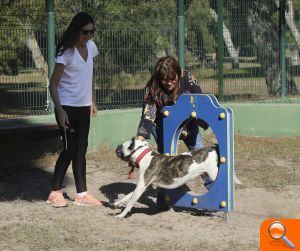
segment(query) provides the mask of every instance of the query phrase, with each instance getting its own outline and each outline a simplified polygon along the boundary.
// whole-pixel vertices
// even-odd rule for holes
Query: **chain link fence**
[[[139,1],[67,0],[55,0],[56,43],[75,13],[85,11],[91,14],[95,19],[97,30],[93,38],[101,51],[95,62],[96,101],[99,109],[122,109],[141,106],[144,94],[144,88],[149,78],[155,63],[159,57],[167,55],[177,56],[177,17],[176,0]],[[223,79],[224,101],[262,101],[277,98],[281,96],[280,61],[280,10],[279,1],[239,0],[224,0],[223,11],[224,20],[223,27],[224,46]],[[0,14],[0,118],[4,118],[27,115],[48,114],[49,110],[47,51],[47,28],[46,1],[30,0],[11,1],[1,0]],[[218,94],[217,25],[216,1],[194,0],[185,0],[185,56],[186,68],[192,72],[198,80],[204,93]],[[286,41],[285,48],[287,96],[297,97],[300,86],[299,72],[300,24],[300,0],[286,0],[285,33]]]
[[[47,114],[47,69],[46,56],[47,46],[45,9],[44,5],[38,4],[33,1],[20,1],[21,3],[17,4],[16,1],[5,1],[1,1],[0,17],[0,118],[15,117],[13,116],[24,115]]]

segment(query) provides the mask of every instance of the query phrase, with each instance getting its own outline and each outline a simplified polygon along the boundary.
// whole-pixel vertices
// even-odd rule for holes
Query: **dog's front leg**
[[[134,192],[132,192],[128,194],[123,198],[113,203],[113,206],[117,208],[118,207],[122,206],[123,204],[128,202],[130,199],[133,193]]]
[[[137,186],[132,195],[124,210],[123,210],[121,214],[117,215],[116,218],[124,218],[131,209],[136,201],[137,201],[146,189],[144,182],[139,182]]]

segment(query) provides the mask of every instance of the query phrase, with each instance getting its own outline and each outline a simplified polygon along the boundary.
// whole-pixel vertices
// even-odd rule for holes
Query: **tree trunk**
[[[239,68],[239,50],[235,49],[232,41],[230,32],[224,22],[223,24],[223,33],[224,41],[225,43],[231,59],[232,59],[232,64],[233,68]],[[210,9],[210,13],[214,21],[217,22],[218,17],[216,13],[213,9]]]
[[[42,75],[47,77],[48,71],[48,66],[41,51],[35,36],[33,31],[32,30],[28,36],[26,43],[29,50],[31,51],[33,60],[37,69]]]
[[[46,80],[47,84],[47,87],[49,86],[50,82],[48,76],[48,65],[44,58],[43,54],[42,54],[39,46],[33,31],[31,31],[28,36],[27,39],[26,43],[29,50],[31,51],[33,60],[35,65],[37,69]],[[49,88],[47,88],[47,101],[46,102],[47,110],[49,111],[51,100]]]
[[[165,56],[167,55],[166,48],[165,50],[163,41],[164,40],[163,36],[158,36],[156,39],[155,44],[156,42],[157,48],[154,53],[155,53],[156,57],[156,58],[160,58]]]
[[[300,41],[300,34],[294,21],[294,13],[292,0],[287,0],[286,10],[285,15],[285,19],[287,24],[296,43],[297,47],[297,49],[295,48],[292,53],[292,65],[299,65],[299,59]],[[280,5],[278,0],[275,0],[276,5],[279,9]]]
[[[286,5],[285,19],[288,26],[294,38],[298,48],[298,51],[300,48],[300,34],[294,21],[294,13],[292,0],[287,0]],[[280,7],[279,4],[279,0],[275,1],[275,2],[278,8]]]
[[[176,42],[174,37],[174,33],[171,31],[169,31],[169,41],[170,45],[168,51],[167,49],[167,54],[170,55],[176,55]]]
[[[300,41],[300,34],[298,30],[294,21],[294,13],[292,0],[287,0],[287,10],[285,13],[286,22],[295,40],[297,45],[297,49],[294,49],[292,59],[292,65],[299,65],[299,59]]]
[[[298,49],[294,49],[292,52],[292,57],[291,64],[295,66],[296,65],[300,65],[300,64],[299,50]]]
[[[251,37],[253,42],[257,49],[257,58],[260,63],[266,78],[266,82],[267,88],[269,95],[277,96],[281,96],[281,84],[279,62],[279,36],[276,27],[273,23],[272,18],[272,11],[275,9],[271,6],[272,2],[270,1],[260,1],[258,0],[253,3],[253,7],[249,9],[249,13],[247,19],[247,24],[251,33]],[[294,81],[290,73],[286,69],[286,74],[287,94],[297,94],[299,93],[296,86]]]

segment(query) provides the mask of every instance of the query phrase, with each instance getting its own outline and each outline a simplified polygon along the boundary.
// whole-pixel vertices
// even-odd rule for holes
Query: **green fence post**
[[[219,100],[223,100],[223,62],[224,56],[223,27],[223,0],[216,0],[217,2],[217,48],[218,76],[218,98]]]
[[[286,46],[285,29],[286,24],[285,21],[285,20],[286,0],[280,0],[280,46],[280,69],[281,89],[281,95],[282,97],[286,97],[287,93],[286,82],[286,63],[285,50]]]
[[[55,62],[55,31],[54,10],[54,1],[52,0],[46,0],[47,23],[47,42],[48,64],[48,80],[50,80],[51,75],[53,71]],[[51,113],[55,112],[54,111],[54,106],[53,102],[50,97],[49,91],[48,89],[48,94],[47,101],[48,99],[48,104],[47,104]]]
[[[177,0],[177,10],[178,20],[177,24],[178,40],[178,57],[181,68],[185,68],[185,63],[184,44],[184,4],[184,0]]]

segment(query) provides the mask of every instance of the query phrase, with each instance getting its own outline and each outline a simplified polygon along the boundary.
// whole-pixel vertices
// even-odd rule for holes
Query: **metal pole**
[[[280,0],[280,46],[280,68],[281,88],[281,95],[282,97],[286,97],[287,93],[286,82],[286,63],[285,50],[286,46],[285,29],[286,24],[285,21],[285,20],[286,0]]]
[[[177,9],[178,21],[177,25],[178,39],[178,58],[181,68],[185,68],[185,63],[184,44],[184,21],[185,23],[184,14],[184,0],[177,0]]]
[[[219,100],[223,100],[223,66],[224,52],[223,25],[223,0],[216,0],[217,2],[217,52],[218,72],[218,98]]]
[[[48,63],[48,84],[49,86],[49,81],[51,77],[54,68],[55,62],[55,30],[54,9],[54,0],[46,0],[47,23],[47,43]],[[54,106],[53,102],[50,97],[49,91],[48,89],[47,101],[47,105],[51,113],[55,112],[54,111]]]

